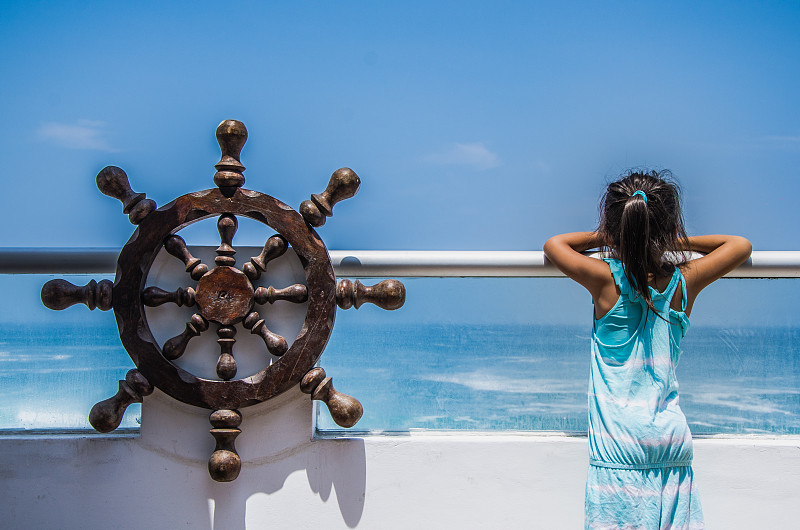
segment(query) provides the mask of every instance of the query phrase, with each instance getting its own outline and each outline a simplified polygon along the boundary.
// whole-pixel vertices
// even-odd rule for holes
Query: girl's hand
[[[603,240],[597,232],[577,232],[554,236],[549,239],[543,247],[546,258],[567,276],[583,286],[589,291],[595,304],[596,315],[602,315],[612,308],[619,297],[619,293],[611,275],[609,266],[606,262],[581,254],[585,251],[603,246]]]

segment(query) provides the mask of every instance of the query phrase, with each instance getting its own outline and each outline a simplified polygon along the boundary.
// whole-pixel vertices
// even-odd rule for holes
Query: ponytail
[[[660,269],[660,255],[655,264],[650,253],[650,222],[647,203],[643,193],[639,192],[632,195],[625,203],[620,223],[619,246],[619,256],[624,266],[625,274],[629,282],[651,310],[656,311],[648,287],[648,272]]]

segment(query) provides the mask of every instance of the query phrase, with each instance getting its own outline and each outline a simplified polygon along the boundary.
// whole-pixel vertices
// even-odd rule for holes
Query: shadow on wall
[[[237,480],[228,484],[219,484],[208,481],[208,513],[212,529],[279,528],[302,527],[316,519],[322,527],[330,527],[323,522],[331,518],[331,493],[335,490],[335,498],[342,520],[347,527],[355,528],[361,519],[365,505],[366,479],[366,459],[363,439],[314,441],[297,452],[268,463],[245,462],[246,468]],[[303,486],[300,472],[306,470],[307,488]]]
[[[364,511],[366,484],[366,457],[363,439],[313,440],[312,403],[307,395],[294,389],[265,403],[243,409],[242,434],[236,439],[236,448],[242,459],[242,471],[237,479],[229,483],[216,483],[207,475],[207,460],[214,448],[213,440],[208,433],[207,411],[201,411],[199,419],[195,409],[161,396],[150,410],[144,409],[142,441],[168,442],[172,448],[192,444],[199,457],[197,483],[202,485],[203,498],[210,528],[216,530],[272,527],[287,528],[303,520],[336,522],[352,528],[358,525]],[[176,438],[192,431],[200,443],[193,443],[188,440],[172,445]],[[152,418],[149,414],[173,418],[169,424]],[[186,414],[164,411],[165,407],[184,409]],[[330,503],[332,491],[337,504]],[[182,458],[174,450],[172,458]],[[334,508],[338,508],[339,515],[335,517]],[[178,475],[184,467],[179,464]],[[147,444],[149,450],[157,449]]]
[[[0,494],[5,502],[3,526],[8,528],[165,529],[184,528],[218,530],[241,530],[247,528],[355,528],[361,520],[365,507],[366,457],[363,439],[312,440],[312,405],[308,397],[295,388],[267,402],[242,409],[244,420],[235,445],[243,463],[239,477],[231,483],[216,483],[210,478],[206,464],[214,448],[207,411],[175,402],[158,391],[144,400],[141,437],[133,438],[0,438]]]

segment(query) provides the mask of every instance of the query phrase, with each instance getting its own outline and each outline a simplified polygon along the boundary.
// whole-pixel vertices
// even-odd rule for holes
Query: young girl
[[[581,232],[558,235],[545,242],[544,251],[549,261],[591,293],[594,309],[589,397],[589,442],[590,462],[585,499],[586,529],[704,529],[702,512],[691,466],[693,452],[691,435],[679,402],[675,369],[681,353],[679,345],[689,326],[689,316],[698,292],[745,261],[751,253],[751,243],[742,237],[719,235],[687,237],[684,231],[677,184],[671,182],[669,172],[632,172],[609,185],[603,199],[599,229],[595,232]],[[583,251],[606,246],[612,257],[602,260],[582,255]],[[688,261],[689,251],[705,253],[704,257]]]

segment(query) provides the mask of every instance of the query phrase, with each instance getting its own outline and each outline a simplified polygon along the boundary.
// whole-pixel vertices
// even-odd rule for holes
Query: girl
[[[691,433],[679,405],[675,368],[681,352],[679,345],[689,326],[689,316],[698,292],[745,261],[751,253],[751,243],[742,237],[719,235],[687,237],[683,225],[678,188],[667,171],[632,172],[608,186],[603,200],[598,231],[563,234],[551,238],[544,244],[544,254],[558,269],[590,291],[594,306],[589,401],[589,443],[590,461],[585,499],[586,529],[704,529],[700,500],[693,482]],[[583,255],[583,251],[606,246],[612,257],[601,260]],[[688,261],[689,251],[705,253],[703,257]]]

